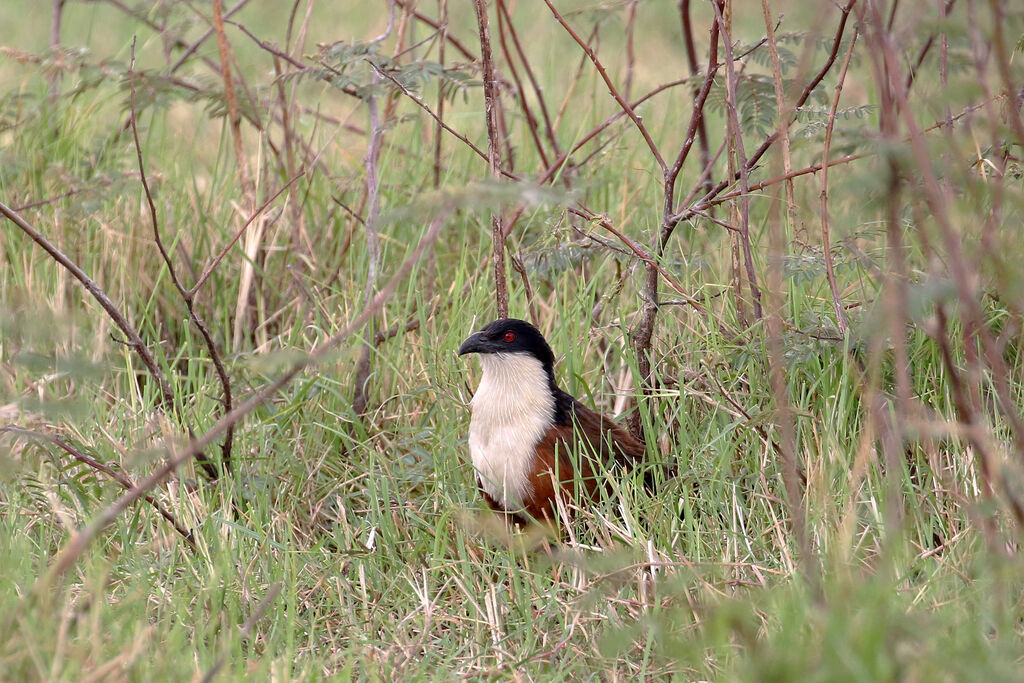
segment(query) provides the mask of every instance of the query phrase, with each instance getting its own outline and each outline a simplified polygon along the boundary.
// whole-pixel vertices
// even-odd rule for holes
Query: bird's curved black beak
[[[458,351],[458,355],[460,356],[472,353],[490,353],[494,351],[493,344],[481,331],[473,334],[463,342]]]

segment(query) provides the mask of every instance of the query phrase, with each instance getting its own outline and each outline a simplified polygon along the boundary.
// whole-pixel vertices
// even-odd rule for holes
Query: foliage
[[[714,75],[704,73],[714,16],[709,3],[490,3],[492,49],[498,73],[498,137],[487,140],[474,17],[449,5],[446,25],[423,3],[412,9],[256,3],[216,24],[209,3],[64,2],[61,43],[49,46],[50,19],[25,0],[1,3],[0,84],[0,199],[92,278],[143,341],[156,371],[96,298],[14,221],[0,223],[0,431],[0,680],[222,679],[675,678],[683,680],[1016,680],[1021,656],[1022,396],[1021,176],[1020,52],[1024,13],[1012,3],[955,3],[950,17],[898,4],[891,31],[853,8],[842,36],[837,6],[771,1],[778,74],[760,5],[734,2]],[[557,353],[560,385],[604,411],[641,420],[659,487],[648,491],[637,476],[612,478],[607,498],[580,514],[552,552],[530,550],[531,533],[505,530],[479,502],[464,443],[475,370],[453,354],[463,338],[495,315],[491,213],[506,227],[512,314],[536,319]],[[188,462],[101,528],[57,581],[48,572],[125,491],[120,475],[138,484],[224,419],[226,392],[217,364],[225,368],[235,407],[267,390],[267,398],[237,423],[229,468],[220,436],[203,449],[209,468]],[[789,160],[781,156],[777,77],[791,109]],[[888,63],[907,105],[887,99],[878,78]],[[737,57],[735,101],[726,92],[726,39]],[[343,332],[381,291],[380,311],[347,336]],[[354,409],[355,377],[365,377],[368,410]],[[230,88],[216,40],[221,29],[230,48]],[[489,179],[488,141],[505,175]],[[628,103],[644,99],[629,116],[599,71]],[[693,107],[703,116],[686,148]],[[794,100],[830,64],[804,103]],[[679,33],[689,6],[693,37]],[[441,237],[418,252],[435,224]],[[671,162],[689,148],[675,178]]]

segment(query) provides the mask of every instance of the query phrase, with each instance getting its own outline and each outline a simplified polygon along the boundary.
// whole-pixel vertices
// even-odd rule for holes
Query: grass
[[[450,210],[441,239],[388,299],[374,329],[417,324],[372,348],[368,414],[352,412],[353,379],[363,337],[348,339],[323,363],[305,370],[239,423],[232,472],[211,483],[190,465],[152,492],[195,537],[195,553],[150,504],[133,504],[99,535],[62,580],[42,592],[36,586],[62,547],[124,491],[49,442],[0,433],[0,679],[417,679],[450,678],[756,680],[1015,680],[1020,676],[1022,575],[1013,505],[1022,479],[1011,414],[1020,406],[1020,176],[1012,169],[1019,141],[984,108],[949,133],[926,138],[935,171],[951,188],[948,216],[968,255],[987,327],[998,334],[1014,405],[1001,408],[992,365],[971,365],[977,352],[933,220],[909,171],[898,211],[908,307],[898,340],[888,319],[895,258],[887,237],[886,206],[894,191],[886,160],[908,158],[907,145],[881,141],[869,50],[861,43],[847,79],[831,157],[865,151],[867,158],[830,171],[832,246],[852,334],[829,341],[836,328],[820,244],[819,175],[800,176],[794,187],[798,208],[781,263],[768,247],[780,188],[752,194],[750,222],[757,272],[783,267],[783,356],[804,500],[789,500],[779,448],[784,417],[770,383],[766,331],[734,288],[730,233],[700,216],[679,226],[660,262],[690,294],[707,298],[709,316],[675,304],[660,308],[653,354],[658,390],[636,397],[637,356],[629,340],[643,307],[643,263],[596,224],[569,225],[564,206],[578,198],[647,249],[660,223],[661,179],[641,138],[627,122],[612,126],[600,153],[527,209],[509,241],[528,272],[542,329],[560,357],[555,370],[562,387],[610,414],[624,394],[639,401],[651,457],[673,470],[654,493],[626,479],[598,507],[584,511],[554,556],[530,551],[486,512],[474,486],[465,441],[476,368],[453,353],[467,334],[494,316],[489,211],[518,202],[523,190],[486,186],[487,164],[447,136],[437,191],[434,187],[433,122],[400,93],[383,136],[380,285],[396,272],[442,207]],[[20,213],[93,277],[137,327],[173,387],[174,409],[162,410],[157,385],[89,294],[10,221],[0,230],[0,422],[46,433],[138,480],[189,440],[184,423],[201,435],[219,419],[221,390],[209,355],[156,250],[127,120],[129,44],[138,35],[139,135],[162,233],[180,278],[191,284],[246,218],[219,75],[197,60],[218,57],[212,37],[181,75],[197,89],[162,82],[162,42],[156,33],[105,3],[68,3],[63,44],[89,47],[84,56],[65,55],[58,97],[48,98],[47,20],[15,1],[0,8],[0,22],[17,27],[0,58],[0,200],[11,207],[74,193]],[[245,253],[232,248],[195,300],[229,368],[236,403],[252,395],[362,312],[368,261],[362,215],[368,121],[365,104],[310,76],[283,81],[298,108],[294,131],[319,160],[270,211],[253,264],[256,280],[242,315],[237,304]],[[551,17],[519,6],[512,14],[554,108],[569,91],[559,142],[568,146],[617,110],[589,64],[574,81],[580,53]],[[965,13],[946,23],[897,15],[911,57],[934,29],[947,31],[953,68],[944,88],[933,55],[912,90],[915,116],[923,126],[982,101],[1000,82],[991,63],[979,80]],[[243,123],[245,152],[262,201],[289,179],[269,56],[231,26],[228,35],[268,136]],[[688,72],[673,7],[638,5],[634,96]],[[384,30],[384,12],[316,7],[302,56],[313,66],[316,42],[369,38]],[[621,83],[628,6],[580,6],[566,18],[580,29],[601,22],[600,55]],[[688,122],[690,96],[674,90],[641,111],[659,143],[672,148]],[[780,1],[786,48],[820,63],[832,28],[810,36],[816,16]],[[448,124],[485,145],[481,89],[471,83],[446,104]],[[505,101],[518,170],[529,177],[541,166],[524,119],[510,94]],[[283,46],[284,10],[252,7],[238,15],[254,35]],[[821,111],[794,134],[794,169],[821,160]],[[192,41],[207,28],[185,4],[146,12]],[[759,11],[735,16],[737,41],[753,44],[765,33]],[[957,388],[965,376],[983,409],[972,426],[957,409]],[[724,90],[706,111],[713,152],[725,137]],[[995,183],[993,129],[1012,150],[1004,180]],[[991,449],[998,485],[991,492],[971,430]],[[511,311],[529,316],[525,285],[510,269]],[[899,348],[905,350],[913,409],[898,401]],[[472,15],[454,16],[451,32],[478,50]],[[794,505],[806,513],[810,555],[801,548],[793,524]],[[770,64],[762,50],[747,68],[770,83]],[[754,111],[744,133],[748,152],[762,139]],[[686,193],[700,174],[693,158],[679,181]],[[1020,12],[1005,17],[1007,35],[1020,35]],[[435,107],[437,83],[427,79],[420,92]],[[946,333],[935,332],[940,308],[950,313]],[[991,16],[972,22],[991,41]],[[773,177],[767,156],[754,180]],[[723,335],[711,315],[742,334]],[[428,37],[418,23],[405,40]],[[356,61],[352,81],[370,77]],[[897,458],[884,440],[898,433]],[[711,26],[701,7],[695,25]]]

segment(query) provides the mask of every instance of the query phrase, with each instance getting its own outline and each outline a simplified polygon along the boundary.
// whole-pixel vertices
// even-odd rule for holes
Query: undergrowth
[[[0,565],[0,678],[7,680],[456,678],[754,680],[1017,680],[1021,655],[1021,364],[1019,50],[1024,14],[1003,4],[956,3],[950,14],[899,7],[885,31],[870,16],[877,3],[852,3],[847,30],[834,42],[839,9],[770,2],[780,63],[776,74],[759,5],[735,2],[722,19],[734,34],[736,92],[727,85],[725,39],[717,34],[719,66],[702,108],[712,181],[704,185],[698,148],[667,185],[644,138],[556,14],[586,41],[630,101],[674,79],[689,79],[637,106],[654,146],[673,160],[704,81],[713,5],[695,4],[688,40],[676,3],[492,4],[489,14],[507,141],[494,139],[506,178],[489,181],[488,163],[423,108],[487,153],[477,27],[466,8],[418,3],[422,18],[449,11],[448,40],[399,3],[362,8],[251,6],[226,22],[237,103],[229,99],[214,34],[175,70],[184,48],[218,25],[207,5],[66,2],[60,44],[47,45],[48,22],[19,0],[0,7],[8,33],[0,46],[0,199],[94,280],[138,333],[170,388],[170,402],[136,348],[89,292],[12,220],[0,233]],[[599,505],[582,508],[561,542],[538,552],[530,531],[509,531],[484,509],[467,455],[468,404],[479,372],[454,353],[464,338],[496,316],[491,215],[511,226],[505,247],[511,315],[535,320],[556,352],[559,385],[604,412],[639,421],[659,486],[649,491],[638,476],[617,478]],[[228,462],[218,439],[110,521],[61,573],[52,568],[125,489],[113,475],[138,483],[224,419],[223,363],[237,407],[325,345],[333,345],[238,420]],[[781,130],[773,75],[793,100],[834,48],[834,63],[798,110],[785,112],[790,159],[775,145],[740,174],[744,158]],[[911,124],[879,81],[888,37],[899,45]],[[211,351],[173,279],[194,285],[212,265],[193,303],[215,341]],[[366,325],[342,334],[410,258],[409,268]],[[553,170],[554,160],[614,114],[620,117]],[[833,165],[823,185],[820,163],[827,134]],[[438,239],[413,259],[435,221],[443,221]],[[692,40],[700,63],[691,70],[684,42]],[[794,174],[791,209],[780,176]],[[151,215],[137,151],[156,207]]]

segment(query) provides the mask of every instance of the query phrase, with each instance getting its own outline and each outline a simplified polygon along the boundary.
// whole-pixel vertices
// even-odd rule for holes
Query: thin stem
[[[828,203],[828,182],[829,154],[833,130],[838,106],[849,65],[851,61],[859,30],[855,27],[840,73],[831,105],[826,126],[822,154],[821,173],[820,209],[822,232],[822,247],[825,261],[826,273],[837,323],[840,333],[844,338],[849,332],[849,323],[837,284],[831,248],[830,225]]]
[[[485,0],[474,0],[481,50],[481,57],[483,69],[485,112],[488,135],[488,162],[492,179],[499,180],[501,175],[500,151],[501,143],[497,118],[498,94],[492,55],[487,13]],[[505,257],[505,239],[502,227],[501,209],[492,210],[491,224],[492,230],[492,257],[497,315],[501,319],[509,316],[509,298]]]
[[[594,65],[609,91],[620,107],[630,118],[639,130],[652,154],[664,174],[667,165],[652,138],[642,121],[631,106],[619,92],[609,77],[605,68],[597,56],[593,48],[576,33],[554,6],[550,0],[544,0],[554,17],[577,43]]]
[[[443,213],[434,220],[417,246],[406,259],[395,274],[358,316],[305,357],[293,363],[282,375],[223,416],[202,435],[191,440],[187,446],[169,456],[150,474],[105,509],[91,522],[72,536],[56,555],[47,571],[35,581],[30,598],[39,598],[47,594],[75,563],[81,555],[104,529],[108,526],[131,504],[143,497],[175,471],[211,444],[230,427],[275,395],[304,370],[324,362],[343,341],[362,328],[368,320],[378,312],[393,294],[400,282],[404,280],[430,244],[436,240],[450,212],[446,207]]]

